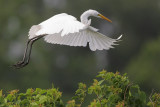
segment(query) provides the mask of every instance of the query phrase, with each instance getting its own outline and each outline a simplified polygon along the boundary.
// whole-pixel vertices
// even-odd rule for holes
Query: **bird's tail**
[[[39,25],[34,25],[30,28],[29,32],[29,36],[28,34],[29,38],[30,39],[36,36],[35,34],[41,29],[41,26]]]

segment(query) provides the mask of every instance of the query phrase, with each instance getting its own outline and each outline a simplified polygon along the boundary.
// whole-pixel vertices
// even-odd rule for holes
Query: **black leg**
[[[18,63],[14,65],[16,66],[17,65],[20,65],[24,63],[26,58],[27,53],[29,44],[30,43],[32,39],[29,39],[27,42],[27,44],[24,54],[22,61],[16,62]]]
[[[21,68],[25,66],[29,63],[31,52],[32,46],[35,41],[43,37],[45,35],[42,35],[31,39],[27,41],[27,47],[26,47],[22,61],[19,61],[17,64],[13,65],[15,68]],[[28,51],[29,51],[29,52],[28,59],[26,59]],[[29,50],[28,49],[29,46]]]
[[[32,39],[29,39],[27,42],[27,44],[24,54],[22,61],[20,61],[13,65],[13,67],[18,68],[20,68],[21,65],[25,63],[25,61],[27,54],[29,45]]]
[[[27,46],[25,50],[22,62],[24,62],[27,54],[28,46],[32,39],[29,39],[27,42]]]
[[[38,37],[36,38],[32,40],[31,40],[30,44],[29,55],[28,53],[28,58],[25,63],[22,64],[22,67],[26,66],[26,64],[27,66],[30,60],[30,57],[32,49],[33,43],[42,37]]]

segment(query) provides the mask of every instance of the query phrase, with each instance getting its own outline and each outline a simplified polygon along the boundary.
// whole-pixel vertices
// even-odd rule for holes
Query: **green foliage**
[[[6,97],[3,95],[2,94],[2,89],[0,92],[1,93],[0,96],[0,107],[2,106],[6,107],[10,106],[8,107],[22,107],[20,106],[24,107],[27,106],[32,107],[36,107],[43,106],[41,107],[47,106],[58,107],[56,106],[60,107],[63,106],[63,101],[62,103],[61,97],[62,93],[57,90],[59,89],[57,89],[53,87],[53,88],[45,90],[44,89],[36,88],[34,91],[31,87],[31,89],[27,89],[26,93],[18,93],[19,90],[14,90],[10,91],[8,95]]]
[[[145,106],[146,101],[146,97],[144,92],[140,91],[139,87],[138,85],[134,85],[131,83],[130,82],[126,76],[126,74],[122,75],[119,74],[119,72],[114,73],[110,72],[107,72],[103,70],[104,71],[100,72],[98,76],[96,76],[101,78],[99,81],[95,79],[93,83],[93,85],[88,88],[88,93],[91,94],[95,94],[96,96],[92,103],[91,101],[90,107],[112,107],[117,106],[119,107],[124,106],[141,107]]]
[[[85,97],[90,95],[94,96],[91,100],[90,104],[88,104],[88,107],[145,107],[147,106],[152,107],[152,106],[156,107],[160,106],[160,95],[159,93],[155,93],[149,97],[149,101],[147,104],[146,99],[146,94],[142,91],[140,89],[138,85],[131,83],[126,75],[127,74],[120,75],[120,73],[118,72],[114,73],[103,70],[97,75],[98,79],[94,79],[92,85],[87,88],[87,86],[83,83],[79,83],[79,86],[75,93],[75,95],[72,99],[67,102],[66,107],[82,107],[84,102],[85,102]],[[0,90],[0,107],[22,107],[26,106],[31,107],[64,107],[64,104],[61,99],[62,93],[57,89],[53,87],[50,89],[46,89],[48,90],[37,88],[35,90],[31,88],[29,89],[24,93],[19,93],[18,94],[19,90],[13,90],[9,92],[7,96],[5,96],[2,92],[2,90]]]
[[[87,89],[86,90],[86,85],[82,83],[79,83],[79,88],[76,90],[74,98],[73,96],[71,101],[68,101],[67,105],[65,106],[68,107],[72,107],[76,106],[77,107],[81,107],[81,106],[84,101],[84,99],[86,95]]]
[[[160,107],[160,93],[155,93],[151,96],[150,101],[149,103],[148,101],[148,106],[153,107]]]

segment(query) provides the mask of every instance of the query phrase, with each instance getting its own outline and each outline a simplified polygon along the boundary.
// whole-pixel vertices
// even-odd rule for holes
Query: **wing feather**
[[[84,42],[86,42],[85,39],[86,41],[85,36],[83,33],[83,31],[81,35],[80,46],[84,46]]]
[[[97,35],[94,39],[96,42],[97,48],[100,50],[104,49],[104,47],[101,42],[100,39],[97,38]]]
[[[113,48],[113,46],[111,46],[116,44],[113,44],[119,40],[117,39],[113,39],[106,36],[98,32],[96,32],[90,29],[85,29],[87,30],[83,30],[79,32],[73,33],[68,33],[67,35],[63,36],[61,36],[61,31],[60,33],[52,34],[48,35],[44,37],[45,41],[50,43],[57,44],[73,46],[85,46],[83,47],[87,46],[87,43],[89,43],[89,46],[92,51],[99,50],[103,50],[103,49],[107,50],[111,48]]]
[[[73,44],[73,46],[78,46],[78,42],[80,39],[80,33],[76,33],[76,38]]]
[[[89,39],[88,40],[90,49],[93,51],[95,51],[95,47],[93,43],[94,43],[91,35],[90,32],[86,32],[89,34],[88,37]]]
[[[103,50],[103,48],[107,50],[109,49],[111,44],[109,44],[103,40],[103,38],[98,39],[100,40],[102,48]]]
[[[105,40],[107,39],[102,37],[98,39],[101,41],[99,42],[101,42],[104,49],[108,49],[112,47],[111,46],[112,44],[107,41],[109,40]]]
[[[69,44],[69,46],[73,46],[74,42],[75,41],[77,37],[75,36],[71,36],[72,39],[71,40]]]
[[[95,48],[94,47],[95,50],[94,51],[97,49],[99,49],[98,44],[97,44],[95,39],[97,38],[93,36],[91,36],[92,40],[93,43],[92,43]]]
[[[115,44],[113,44],[115,41],[115,39],[111,40],[112,39],[102,34],[98,33],[96,33],[98,34],[94,33],[95,35],[94,36],[98,35],[97,36],[97,39],[102,41],[99,42],[103,43],[102,47],[102,51],[104,49],[108,50],[110,48],[114,48],[111,46]],[[93,35],[92,34],[92,36],[93,36]],[[98,50],[99,50],[99,49],[98,48]]]

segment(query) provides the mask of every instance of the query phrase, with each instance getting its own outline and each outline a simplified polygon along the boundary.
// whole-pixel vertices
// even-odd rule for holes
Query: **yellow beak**
[[[106,20],[112,23],[112,21],[101,14],[99,14],[97,15],[101,17],[101,18]]]

